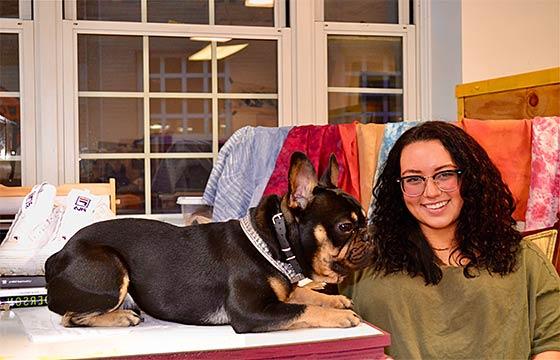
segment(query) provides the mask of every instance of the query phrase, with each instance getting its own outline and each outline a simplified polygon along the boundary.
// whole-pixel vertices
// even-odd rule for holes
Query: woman
[[[387,353],[397,359],[461,358],[494,359],[560,358],[560,281],[555,270],[535,245],[522,240],[513,220],[514,201],[499,172],[480,145],[460,128],[446,122],[427,122],[408,130],[399,138],[390,152],[374,190],[375,206],[371,219],[372,231],[376,247],[375,260],[370,268],[357,274],[343,286],[343,292],[353,299],[355,311],[366,320],[392,334],[392,344]]]

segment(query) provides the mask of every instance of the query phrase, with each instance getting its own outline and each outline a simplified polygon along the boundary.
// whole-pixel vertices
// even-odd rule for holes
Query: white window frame
[[[18,34],[19,56],[19,78],[20,88],[19,92],[0,92],[0,97],[18,97],[20,100],[20,117],[21,155],[13,156],[7,155],[0,160],[12,160],[21,161],[21,167],[22,185],[30,185],[36,183],[37,179],[36,154],[36,135],[35,106],[34,47],[33,20],[10,19],[2,18],[0,21],[0,32],[5,33],[13,33]],[[29,3],[20,1],[20,17],[27,17],[26,12],[29,8],[21,5],[29,5]]]
[[[67,45],[63,49],[63,76],[64,102],[63,118],[64,136],[64,181],[71,183],[79,181],[79,159],[96,159],[111,158],[144,159],[144,176],[150,176],[150,159],[161,158],[211,158],[216,162],[218,151],[218,131],[213,132],[213,149],[212,153],[174,154],[149,152],[149,145],[146,140],[144,153],[108,154],[79,154],[78,111],[78,101],[80,96],[113,95],[109,92],[88,92],[78,91],[77,42],[78,34],[115,35],[127,35],[144,36],[144,61],[143,68],[144,84],[149,84],[149,76],[147,46],[149,36],[184,37],[196,36],[201,37],[222,36],[234,39],[260,39],[277,41],[278,85],[278,94],[222,93],[213,92],[207,94],[177,93],[169,94],[151,93],[147,91],[125,93],[117,92],[117,96],[143,99],[156,98],[203,98],[212,99],[212,118],[213,128],[218,130],[218,99],[240,99],[253,98],[278,100],[278,126],[287,126],[292,125],[290,88],[291,90],[291,61],[290,57],[291,41],[291,30],[287,28],[198,25],[88,21],[63,20],[63,43]],[[150,138],[150,125],[149,101],[144,100],[144,139]],[[145,181],[145,215],[151,215],[151,183]],[[217,60],[213,59],[212,80],[217,82]]]
[[[396,93],[391,89],[375,89],[365,91],[361,89],[328,87],[328,64],[327,43],[329,35],[378,36],[401,37],[403,49],[403,84],[402,88],[403,102],[403,121],[409,121],[416,120],[418,115],[418,103],[419,99],[417,85],[417,48],[419,44],[415,31],[415,25],[409,24],[410,13],[409,0],[398,0],[398,24],[379,24],[336,22],[324,22],[324,0],[314,0],[315,20],[314,37],[316,73],[314,85],[315,84],[316,93],[314,106],[316,119],[318,124],[328,124],[328,91],[334,92],[355,93]],[[419,20],[417,8],[415,12],[415,21]],[[420,1],[416,0],[414,3],[419,6]]]
[[[403,121],[416,120],[417,116],[416,57],[416,38],[414,25],[384,24],[365,24],[330,22],[316,22],[315,27],[316,80],[315,84],[317,91],[315,99],[316,118],[318,124],[328,124],[328,92],[359,93],[370,93],[374,94],[389,93],[402,93],[393,89],[373,89],[328,87],[328,64],[327,43],[329,35],[376,36],[398,37],[402,38],[403,80]]]

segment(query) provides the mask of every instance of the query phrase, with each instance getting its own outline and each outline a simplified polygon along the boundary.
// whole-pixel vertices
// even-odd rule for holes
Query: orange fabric
[[[338,128],[340,135],[344,154],[348,168],[348,174],[349,176],[342,178],[343,183],[338,185],[345,190],[352,195],[360,202],[360,172],[358,160],[358,148],[356,136],[356,124],[339,124]]]
[[[513,215],[515,220],[524,220],[527,207],[529,192],[531,168],[531,120],[483,120],[463,119],[462,126],[465,131],[476,139],[479,143],[487,152],[490,158],[501,172],[503,180],[509,187],[516,201],[516,209]]]
[[[356,136],[358,149],[359,167],[360,181],[359,179],[360,189],[360,199],[363,209],[369,209],[372,195],[373,184],[380,148],[383,140],[384,128],[384,124],[356,124]]]

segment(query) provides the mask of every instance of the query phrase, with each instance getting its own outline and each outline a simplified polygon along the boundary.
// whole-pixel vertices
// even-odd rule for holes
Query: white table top
[[[184,325],[157,320],[144,315],[145,321],[136,327],[118,328],[65,328],[60,325],[60,316],[51,312],[45,307],[15,309],[10,311],[0,311],[0,359],[28,359],[37,358],[46,359],[102,357],[147,354],[250,348],[275,345],[295,344],[357,338],[369,336],[383,336],[380,331],[364,323],[354,328],[344,329],[325,328],[315,329],[305,329],[253,334],[236,334],[230,326],[198,326]]]

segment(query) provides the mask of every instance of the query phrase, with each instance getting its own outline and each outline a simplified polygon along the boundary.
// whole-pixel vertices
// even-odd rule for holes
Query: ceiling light
[[[248,7],[257,7],[272,8],[274,5],[274,0],[245,0],[245,6]]]
[[[161,130],[163,128],[161,124],[152,124],[151,126],[150,124],[150,129],[153,130]]]
[[[244,49],[249,44],[245,43],[246,44],[231,45],[217,46],[217,59],[220,60],[236,53]],[[194,54],[190,55],[187,60],[194,61],[207,61],[211,60],[211,47],[212,46],[208,45],[202,49]]]
[[[198,41],[210,41],[223,42],[227,42],[231,40],[231,38],[222,37],[206,36],[194,36],[189,38],[191,39],[189,40]]]

